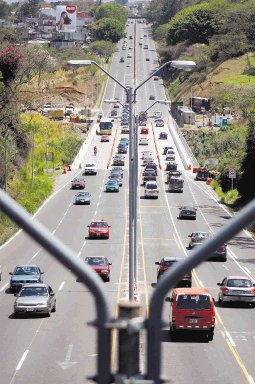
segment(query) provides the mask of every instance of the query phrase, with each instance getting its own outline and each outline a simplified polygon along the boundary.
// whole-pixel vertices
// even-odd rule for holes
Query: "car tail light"
[[[215,315],[212,315],[212,317],[211,321],[214,322],[215,322]]]
[[[223,292],[228,293],[229,291],[229,289],[227,288],[225,288],[224,287]]]
[[[253,288],[249,291],[252,293],[255,293],[255,288]]]
[[[162,266],[161,269],[162,270],[164,271],[168,269],[168,267],[166,266]]]
[[[175,316],[172,316],[172,322],[174,323],[176,320]]]

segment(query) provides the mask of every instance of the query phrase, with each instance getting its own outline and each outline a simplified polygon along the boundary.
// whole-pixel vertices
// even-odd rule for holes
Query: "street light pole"
[[[32,135],[32,189],[34,186],[34,153],[35,141],[34,143],[35,139],[35,123],[33,124]]]
[[[116,83],[125,91],[129,108],[129,123],[130,127],[129,138],[129,301],[134,301],[134,291],[136,280],[135,278],[137,273],[137,205],[137,195],[138,173],[138,163],[137,140],[137,131],[133,111],[133,106],[136,101],[136,94],[139,88],[141,87],[165,67],[168,65],[178,69],[182,69],[188,71],[193,69],[196,65],[194,61],[170,61],[166,62],[135,88],[127,87],[97,63],[95,61],[87,60],[70,60],[67,64],[78,66],[87,66],[94,64]]]

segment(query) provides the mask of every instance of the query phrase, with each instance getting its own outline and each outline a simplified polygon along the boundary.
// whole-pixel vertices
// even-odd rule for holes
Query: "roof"
[[[161,259],[164,259],[164,261],[173,261],[173,262],[177,261],[181,261],[185,259],[184,257],[164,257]]]
[[[27,284],[23,284],[22,287],[22,288],[27,287],[31,287],[33,288],[40,287],[44,288],[42,287],[48,287],[48,284],[42,283],[25,283]]]
[[[203,288],[199,288],[195,287],[197,288],[175,288],[174,291],[177,294],[189,294],[194,295],[209,294],[210,296],[210,292],[207,289]]]

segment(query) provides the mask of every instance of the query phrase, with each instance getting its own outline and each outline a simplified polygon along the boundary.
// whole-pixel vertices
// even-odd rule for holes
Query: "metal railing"
[[[193,254],[169,270],[159,282],[151,298],[149,316],[147,320],[138,316],[137,303],[129,303],[124,309],[122,304],[119,318],[115,321],[111,320],[108,303],[103,284],[90,267],[77,258],[73,251],[52,235],[48,229],[38,222],[20,206],[4,192],[0,190],[0,210],[10,218],[54,257],[77,276],[87,286],[94,298],[98,318],[92,323],[97,329],[97,373],[92,379],[100,384],[108,384],[112,382],[125,383],[153,383],[158,384],[162,381],[160,377],[161,363],[160,330],[162,326],[162,310],[164,298],[168,291],[175,286],[182,276],[205,260],[222,244],[229,240],[255,219],[255,199],[251,202],[236,216],[212,238],[191,253]],[[111,333],[114,328],[119,329],[119,366],[116,376],[111,371],[110,361],[111,351]],[[147,329],[147,368],[144,375],[140,375],[139,362],[139,335],[142,328]]]

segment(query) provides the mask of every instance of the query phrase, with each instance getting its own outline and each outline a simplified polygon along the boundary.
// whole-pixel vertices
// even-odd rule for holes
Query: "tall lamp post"
[[[129,139],[129,301],[134,301],[134,293],[136,269],[136,244],[137,222],[137,182],[138,178],[137,159],[137,137],[135,118],[133,111],[133,107],[136,100],[137,91],[154,76],[160,72],[164,67],[169,66],[181,70],[190,71],[195,68],[196,65],[194,61],[169,61],[163,64],[148,77],[133,89],[132,87],[126,86],[113,76],[100,65],[97,62],[89,60],[71,60],[67,63],[74,66],[86,66],[95,65],[123,89],[126,94],[126,101],[129,106],[129,124],[130,128]]]

